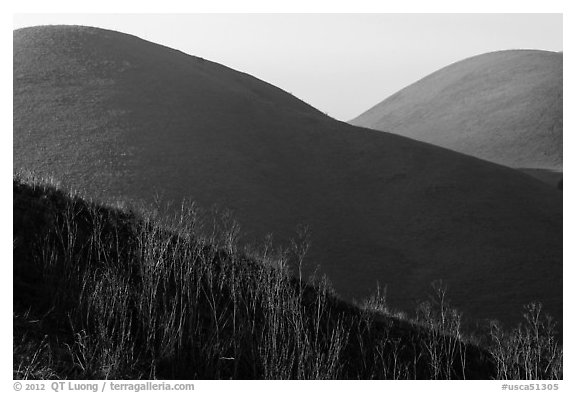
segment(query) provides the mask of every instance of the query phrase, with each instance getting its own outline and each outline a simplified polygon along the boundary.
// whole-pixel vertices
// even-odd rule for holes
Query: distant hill
[[[449,65],[396,93],[351,121],[351,124],[389,132],[430,143],[496,163],[516,168],[535,168],[558,171],[562,171],[563,95],[563,54],[536,50],[510,50],[483,54]]]
[[[242,228],[244,242],[260,241],[271,232],[278,245],[287,244],[300,223],[311,227],[311,243],[305,273],[311,273],[318,263],[345,299],[363,298],[374,290],[377,282],[388,285],[388,298],[393,306],[412,310],[415,300],[424,298],[433,279],[444,279],[455,302],[470,318],[494,318],[514,323],[521,305],[539,299],[558,320],[562,315],[562,219],[561,192],[516,171],[421,142],[383,132],[354,127],[332,119],[280,89],[242,72],[125,34],[93,28],[68,26],[23,28],[14,32],[14,167],[53,177],[84,193],[104,200],[153,201],[157,195],[178,205],[183,199],[193,200],[206,209],[215,204],[232,210]]]

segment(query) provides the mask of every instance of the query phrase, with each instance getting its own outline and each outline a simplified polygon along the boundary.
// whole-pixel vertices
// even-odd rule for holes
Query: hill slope
[[[479,55],[448,66],[401,90],[351,121],[352,124],[389,132],[423,141],[514,168],[533,168],[562,170],[562,135],[563,55],[559,53],[531,50],[510,50]]]
[[[129,212],[93,203],[41,182],[15,177],[13,186],[14,216],[14,378],[101,379],[214,379],[340,379],[441,378],[491,379],[502,377],[494,355],[501,349],[492,338],[487,336],[482,348],[464,341],[459,317],[445,303],[442,308],[432,305],[429,313],[414,321],[400,320],[385,313],[385,303],[378,299],[360,309],[337,298],[322,279],[313,284],[293,278],[278,260],[281,254],[261,248],[247,256],[234,242],[223,245],[225,230],[208,239],[197,236],[197,218],[189,211],[182,212],[169,226],[139,212]],[[548,369],[546,378],[562,377],[562,358],[542,353],[542,360],[529,366],[528,375]],[[522,379],[525,365],[507,361],[507,367],[518,369]],[[506,342],[512,342],[513,335],[505,332]],[[441,318],[442,313],[451,313],[447,319]],[[523,355],[533,349],[521,348]]]
[[[214,204],[232,209],[242,227],[245,241],[260,241],[268,232],[284,245],[300,223],[312,227],[309,265],[319,264],[342,296],[360,298],[373,291],[377,281],[388,286],[389,300],[399,307],[412,310],[415,299],[423,297],[433,279],[445,279],[459,307],[472,317],[512,321],[521,305],[539,299],[556,318],[561,319],[562,297],[562,215],[560,194],[530,177],[505,168],[410,139],[339,123],[281,90],[252,77],[217,64],[124,34],[92,28],[55,26],[23,29],[14,32],[14,167],[31,170],[43,176],[51,176],[90,195],[109,200],[152,201],[158,193],[167,201],[195,200],[204,208]]]

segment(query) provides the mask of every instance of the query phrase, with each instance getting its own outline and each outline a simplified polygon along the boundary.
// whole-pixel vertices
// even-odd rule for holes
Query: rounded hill
[[[351,124],[389,132],[426,142],[514,168],[535,168],[562,171],[563,95],[563,54],[536,50],[509,50],[479,55],[450,65],[401,90],[354,119]]]
[[[14,32],[14,167],[57,179],[96,198],[151,201],[158,195],[177,204],[187,198],[206,208],[215,205],[231,209],[241,226],[245,241],[261,241],[270,232],[279,244],[286,244],[300,223],[312,228],[307,274],[319,263],[342,297],[359,299],[374,291],[377,282],[388,285],[389,300],[398,308],[412,309],[416,299],[424,299],[432,280],[444,279],[456,306],[472,318],[498,318],[508,323],[520,316],[522,304],[540,299],[555,317],[562,318],[562,217],[561,194],[527,175],[451,151],[392,134],[355,127],[330,118],[282,90],[253,77],[218,64],[121,33],[87,27],[55,26],[20,29]]]

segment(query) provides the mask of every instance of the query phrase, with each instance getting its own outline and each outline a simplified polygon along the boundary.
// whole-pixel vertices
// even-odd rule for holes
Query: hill
[[[440,146],[493,162],[515,168],[533,168],[562,171],[563,93],[563,54],[536,50],[509,50],[479,55],[450,65],[420,80],[391,96],[351,121],[351,124],[389,132]]]
[[[158,220],[145,211],[127,211],[95,203],[36,179],[16,177],[13,186],[14,214],[14,378],[63,379],[210,379],[215,378],[290,379],[415,379],[562,378],[562,351],[541,317],[534,322],[529,317],[538,317],[539,306],[527,307],[528,317],[520,328],[507,332],[492,324],[487,336],[473,344],[461,329],[461,315],[450,306],[441,284],[430,301],[421,303],[417,319],[410,321],[389,314],[384,296],[377,295],[360,307],[353,307],[336,297],[325,279],[309,281],[289,275],[284,254],[264,244],[246,254],[230,236],[231,226],[206,238],[199,235],[200,220],[191,204],[172,220]]]
[[[562,219],[561,194],[528,176],[509,169],[400,136],[354,127],[330,118],[278,88],[232,69],[121,33],[86,27],[55,26],[22,29],[14,31],[14,169],[30,170],[42,176],[53,176],[63,184],[105,201],[152,202],[157,196],[178,206],[183,199],[193,200],[206,209],[213,205],[232,210],[243,231],[242,243],[259,242],[272,232],[277,244],[287,246],[300,224],[310,226],[309,266],[303,274],[310,275],[318,264],[344,299],[362,299],[374,290],[377,282],[388,287],[389,301],[397,307],[408,309],[427,293],[431,281],[444,279],[459,307],[472,318],[497,318],[507,323],[516,322],[517,309],[533,300],[542,301],[555,318],[562,319]]]

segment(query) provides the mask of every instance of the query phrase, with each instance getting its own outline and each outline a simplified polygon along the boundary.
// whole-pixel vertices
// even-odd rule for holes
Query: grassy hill
[[[101,379],[210,379],[214,378],[297,379],[415,379],[562,378],[562,350],[538,305],[528,306],[525,323],[512,331],[504,331],[493,322],[482,335],[473,337],[463,332],[461,314],[450,306],[444,287],[439,284],[429,301],[420,302],[417,319],[407,320],[390,314],[384,293],[377,294],[357,308],[337,298],[326,279],[304,280],[288,268],[288,263],[302,264],[307,243],[297,241],[287,254],[265,243],[249,250],[239,247],[235,225],[226,225],[203,236],[202,219],[194,205],[183,205],[179,214],[169,221],[151,211],[123,210],[91,202],[40,180],[16,176],[13,185],[14,217],[14,378]]]
[[[354,119],[349,123],[413,138],[514,168],[533,168],[562,171],[563,93],[563,54],[536,50],[510,50],[479,55],[450,65],[403,89]]]
[[[53,176],[65,186],[81,190],[99,200],[149,203],[158,198],[177,206],[186,198],[207,209],[214,205],[231,210],[242,228],[241,243],[260,242],[271,232],[277,245],[288,247],[300,224],[310,227],[310,265],[304,268],[303,276],[311,275],[319,264],[343,299],[362,299],[375,290],[377,282],[388,287],[390,304],[411,311],[416,301],[425,297],[431,282],[440,278],[450,287],[456,306],[472,319],[497,318],[508,324],[518,322],[521,305],[540,300],[557,320],[562,318],[562,219],[561,194],[533,178],[510,169],[396,135],[355,127],[333,120],[289,94],[251,76],[126,34],[86,27],[54,26],[21,29],[14,32],[14,168],[34,171],[41,176]]]

